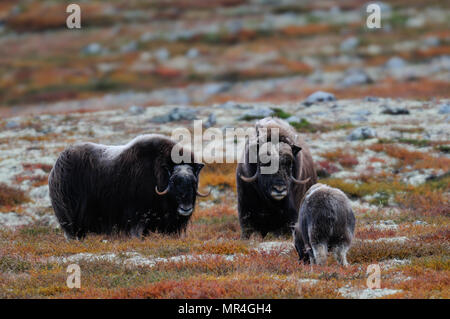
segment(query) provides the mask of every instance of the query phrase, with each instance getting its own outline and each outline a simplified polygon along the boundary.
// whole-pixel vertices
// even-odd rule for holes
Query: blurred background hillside
[[[333,93],[339,98],[354,98],[370,96],[428,99],[448,97],[450,78],[450,1],[398,0],[381,2],[381,29],[370,30],[365,26],[367,1],[349,0],[335,1],[261,0],[153,0],[75,1],[81,8],[82,29],[69,30],[66,26],[66,6],[74,1],[55,1],[1,0],[0,5],[0,114],[4,116],[45,109],[62,111],[128,107],[134,103],[144,106],[168,104],[206,105],[228,101],[294,101],[303,99],[314,91],[321,90]]]

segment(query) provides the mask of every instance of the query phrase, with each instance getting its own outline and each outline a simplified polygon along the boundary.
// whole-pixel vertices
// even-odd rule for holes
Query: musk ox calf
[[[307,146],[294,129],[285,121],[275,118],[264,118],[256,123],[256,138],[247,140],[243,158],[237,166],[236,171],[239,219],[243,238],[247,238],[253,233],[258,233],[265,237],[269,231],[277,235],[289,233],[292,226],[297,222],[299,206],[304,194],[317,180],[312,157]],[[258,156],[255,163],[249,161],[249,149],[263,150],[265,145],[267,150],[274,149],[278,152],[277,157],[279,164],[278,171],[272,174],[261,174],[261,166],[266,164],[261,163],[260,158],[261,153],[257,151]],[[276,142],[271,140],[273,128],[279,132],[278,144],[267,146]]]
[[[348,265],[346,255],[354,235],[355,219],[350,203],[347,197],[341,190],[318,183],[311,187],[306,194],[301,206],[299,214],[299,222],[295,225],[293,233],[295,246],[301,261],[324,265],[327,259],[327,254],[329,250],[333,251],[337,261],[344,266]]]
[[[191,152],[191,163],[175,164],[171,159],[171,151],[176,142],[166,137],[152,134],[137,137],[127,144],[120,146],[109,146],[91,143],[80,143],[69,147],[60,154],[49,176],[49,185],[51,202],[57,218],[65,234],[67,239],[82,239],[87,233],[108,234],[116,232],[139,237],[144,236],[153,231],[168,233],[178,233],[185,229],[195,206],[196,195],[207,196],[198,192],[198,180],[203,164],[195,163]]]

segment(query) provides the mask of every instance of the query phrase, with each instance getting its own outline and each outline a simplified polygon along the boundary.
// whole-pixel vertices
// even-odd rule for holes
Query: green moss
[[[291,115],[291,114],[286,112],[280,108],[272,108],[272,110],[276,113],[272,116],[277,117],[282,119],[286,119],[290,117]]]
[[[302,132],[309,132],[313,133],[318,131],[318,128],[314,125],[304,118],[303,118],[299,121],[301,122],[292,122],[290,123],[297,131]]]
[[[437,149],[442,152],[447,154],[450,153],[450,145],[439,145],[438,147],[437,145]]]

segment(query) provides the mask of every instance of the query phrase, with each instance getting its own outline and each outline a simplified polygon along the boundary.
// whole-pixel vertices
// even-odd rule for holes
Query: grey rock
[[[341,43],[340,48],[340,50],[346,52],[354,50],[359,44],[359,39],[356,37],[351,37],[346,39]]]
[[[364,101],[369,102],[378,102],[379,100],[379,98],[377,97],[372,96],[368,96],[364,98]]]
[[[181,121],[185,120],[187,121],[191,121],[197,119],[196,115],[197,111],[194,109],[187,107],[177,107],[172,110],[172,111],[165,115],[159,116],[157,116],[151,119],[151,122],[158,123],[163,123]]]
[[[348,71],[347,71],[343,79],[342,78],[339,84],[339,85],[343,87],[351,87],[351,86],[367,84],[373,83],[373,81],[367,73],[362,70],[358,69],[353,69]]]
[[[293,115],[294,116],[291,116],[285,120],[289,123],[300,123],[301,119],[297,116]]]
[[[406,66],[406,64],[405,60],[399,57],[392,57],[386,62],[385,66],[390,69],[395,69],[402,68]]]
[[[321,91],[316,91],[318,92],[315,92],[309,96],[307,98],[303,103],[307,106],[310,106],[315,103],[332,101],[336,101],[334,94],[329,93]]]
[[[15,122],[17,121],[10,120],[12,121],[8,121],[5,126],[6,129],[14,129],[20,127],[19,123]]]
[[[154,52],[154,55],[158,61],[165,61],[169,59],[170,57],[170,52],[165,48],[160,48]]]
[[[450,104],[446,103],[444,104],[439,105],[439,114],[450,114]]]
[[[231,110],[234,109],[250,109],[253,107],[249,106],[242,105],[233,101],[228,101],[224,103],[217,106],[218,108]]]
[[[428,223],[424,221],[418,220],[413,223],[415,225],[428,225]]]
[[[82,49],[82,53],[86,55],[96,55],[100,54],[103,50],[103,48],[101,44],[97,43],[91,43]]]
[[[124,45],[120,48],[120,52],[123,53],[128,53],[137,51],[138,47],[138,45],[136,41],[132,41]]]
[[[397,115],[406,115],[410,114],[410,111],[408,109],[401,107],[394,107],[386,105],[384,105],[383,108],[382,114]]]
[[[367,110],[357,110],[359,111],[355,111],[353,114],[361,116],[368,116],[372,114],[373,113]]]
[[[426,46],[430,47],[439,46],[440,44],[440,39],[438,37],[432,36],[428,36],[423,40],[423,44]]]
[[[144,113],[146,109],[144,107],[135,105],[132,105],[128,110],[129,113],[133,115],[139,115]]]
[[[187,52],[186,55],[189,59],[193,59],[198,57],[199,56],[199,52],[198,49],[194,48],[190,48]]]
[[[206,128],[209,128],[214,126],[217,122],[216,117],[214,113],[210,113],[207,120],[204,124],[203,126]]]
[[[225,92],[229,90],[232,86],[232,84],[227,82],[223,82],[225,83],[213,83],[205,85],[203,89],[203,93],[207,96],[210,96]]]
[[[377,135],[376,131],[373,128],[369,127],[359,127],[352,131],[351,133],[347,138],[348,140],[353,141],[359,140],[363,140],[376,137]]]

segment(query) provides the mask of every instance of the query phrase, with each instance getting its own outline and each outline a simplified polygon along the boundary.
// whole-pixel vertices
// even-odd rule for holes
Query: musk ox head
[[[166,166],[164,169],[167,175],[166,177],[167,182],[161,182],[167,186],[161,192],[157,184],[154,191],[161,196],[168,196],[173,203],[177,205],[177,213],[183,216],[190,216],[192,213],[195,205],[196,195],[203,197],[210,195],[208,194],[203,194],[198,191],[198,179],[200,171],[204,166],[204,164],[198,163],[192,164],[183,164],[175,165],[170,168]]]
[[[257,183],[258,187],[265,197],[277,201],[283,200],[288,194],[293,184],[304,184],[308,182],[309,178],[305,180],[299,180],[294,177],[301,168],[301,156],[297,156],[301,149],[301,147],[287,143],[281,142],[274,144],[267,142],[260,146],[257,144],[249,144],[248,149],[256,148],[260,149],[257,152],[258,156],[257,163],[249,165],[256,167],[254,176],[248,177],[241,175],[239,176],[244,182],[251,183]],[[279,168],[276,172],[268,174],[263,173],[263,167],[274,166]],[[278,165],[274,165],[273,161],[278,161]]]

